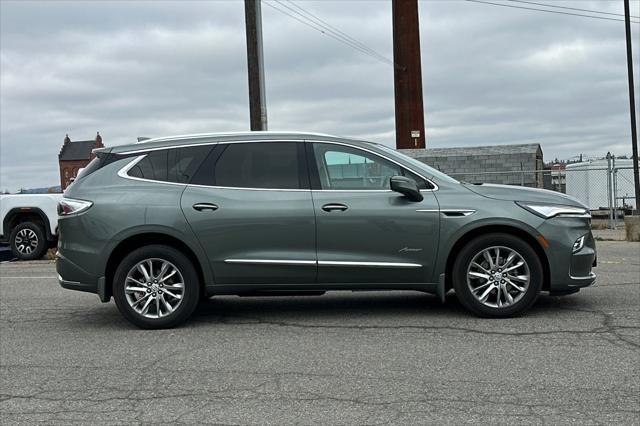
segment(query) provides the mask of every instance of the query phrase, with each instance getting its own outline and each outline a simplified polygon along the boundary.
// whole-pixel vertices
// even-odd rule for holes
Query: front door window
[[[313,147],[319,176],[321,189],[326,190],[389,190],[391,177],[400,175],[413,178],[421,189],[426,188],[424,181],[407,170],[383,158],[359,149],[333,144],[315,143]]]

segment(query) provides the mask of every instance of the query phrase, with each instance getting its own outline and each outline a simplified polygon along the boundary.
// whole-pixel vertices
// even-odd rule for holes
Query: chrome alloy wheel
[[[33,230],[29,229],[22,229],[17,233],[14,241],[17,251],[23,254],[27,255],[32,253],[37,248],[38,244],[38,239],[37,235]]]
[[[174,312],[182,301],[185,291],[183,276],[176,266],[166,260],[157,258],[153,258],[140,261],[130,269],[126,277],[124,288],[126,299],[132,309],[146,318],[159,318],[164,317]]]
[[[509,306],[519,301],[525,294],[529,286],[531,275],[528,264],[518,252],[510,248],[502,246],[494,246],[483,250],[474,256],[467,269],[467,285],[473,296],[484,305],[494,308],[501,308]]]

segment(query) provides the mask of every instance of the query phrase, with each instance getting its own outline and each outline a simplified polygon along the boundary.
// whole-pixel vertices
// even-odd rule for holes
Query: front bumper
[[[590,230],[585,236],[585,242],[583,247],[579,250],[571,255],[569,277],[572,282],[571,287],[584,287],[592,284],[596,280],[596,275],[591,269],[597,265],[597,256],[594,238]]]
[[[591,232],[590,220],[585,218],[557,217],[546,221],[538,230],[549,243],[545,249],[549,265],[549,274],[550,281],[548,290],[553,294],[561,295],[574,293],[594,283],[597,275],[591,269],[597,265],[597,255],[595,241]],[[573,245],[576,240],[584,235],[584,246],[579,250],[573,253]]]

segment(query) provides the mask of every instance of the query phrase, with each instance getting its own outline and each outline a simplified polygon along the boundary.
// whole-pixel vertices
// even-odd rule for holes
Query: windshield
[[[381,144],[376,144],[376,147],[386,152],[395,156],[400,156],[403,160],[412,165],[416,167],[418,170],[423,172],[433,178],[443,181],[451,183],[461,183],[453,178],[445,174],[422,162],[393,149]]]

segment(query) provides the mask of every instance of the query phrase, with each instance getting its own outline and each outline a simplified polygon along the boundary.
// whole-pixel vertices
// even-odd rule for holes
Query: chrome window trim
[[[394,191],[389,190],[379,189],[373,189],[369,190],[365,189],[354,189],[350,190],[346,189],[326,189],[328,190],[313,189],[312,192],[323,192],[346,193],[389,193]]]
[[[191,147],[198,146],[205,146],[223,144],[248,143],[258,143],[281,142],[299,142],[303,143],[306,141],[302,139],[284,139],[251,140],[250,139],[244,140],[218,141],[214,141],[190,144],[170,145],[160,147],[144,149],[138,149],[130,151],[125,151],[115,154],[118,155],[124,155],[140,153],[144,153],[161,150],[168,149],[175,149]]]
[[[250,131],[235,131],[237,132],[199,133],[175,135],[163,137],[147,138],[136,142],[136,144],[142,143],[172,141],[182,140],[203,139],[234,137],[241,136],[246,137],[254,133]],[[313,132],[287,131],[260,131],[259,135],[264,135],[277,137],[281,136],[290,138],[293,135],[299,136],[319,137],[340,138],[340,136]]]
[[[117,175],[123,178],[147,182],[160,183],[166,184],[212,188],[263,191],[286,191],[303,192],[312,191],[311,189],[260,188],[232,187],[207,185],[189,184],[140,178],[130,176],[126,173],[147,155],[147,153],[160,150],[186,148],[188,147],[224,144],[247,143],[268,143],[272,140],[237,140],[233,141],[220,141],[191,144],[172,145],[168,146],[120,152],[114,155],[144,154],[137,157],[130,163],[118,171]],[[439,188],[437,184],[423,175],[393,159],[369,149],[342,142],[308,139],[274,139],[273,142],[291,142],[314,143],[323,143],[346,146],[356,150],[361,150],[382,158],[395,164],[402,168],[407,170],[428,182],[434,187],[431,189],[420,189],[420,192],[436,192]],[[313,189],[313,191],[334,192],[394,192],[389,189],[377,190],[379,189],[356,189],[352,190],[330,189]]]
[[[209,185],[193,184],[188,184],[188,186],[193,187],[209,188],[229,190],[255,191],[267,191],[290,192],[311,192],[311,189],[293,189],[271,188],[258,188],[238,187],[216,186]]]
[[[390,193],[395,191],[384,189],[350,189],[352,190],[346,189],[328,189],[324,190],[318,189],[313,189],[312,192],[326,192],[349,193],[354,193],[352,192],[361,193],[359,192],[366,193]],[[427,189],[421,189],[420,192],[432,192],[435,190]]]
[[[143,149],[138,149],[130,151],[125,151],[114,154],[116,155],[126,155],[142,153],[147,153],[161,150],[172,149],[186,148],[190,147],[201,146],[215,145],[220,142],[212,142],[210,143],[203,143],[191,144],[177,145],[160,147]]]

